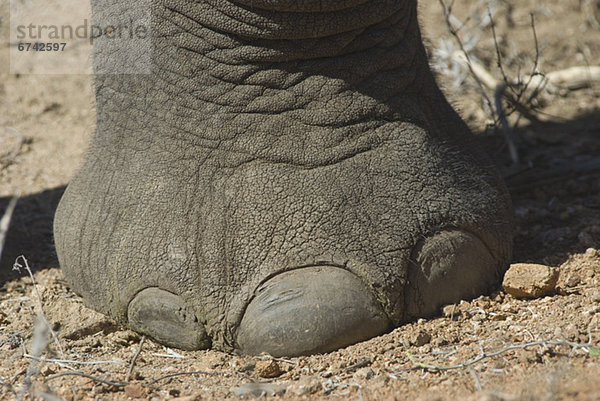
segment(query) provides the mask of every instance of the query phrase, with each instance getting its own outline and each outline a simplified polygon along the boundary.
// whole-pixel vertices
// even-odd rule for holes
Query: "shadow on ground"
[[[12,271],[13,264],[19,255],[23,255],[27,258],[32,269],[37,270],[41,268],[54,267],[58,266],[53,240],[53,220],[55,211],[59,201],[65,189],[65,186],[47,190],[36,194],[25,196],[19,199],[12,216],[0,262],[0,286],[5,282],[19,276],[18,272]],[[4,212],[11,198],[0,198],[0,216],[4,215]]]
[[[533,262],[557,266],[566,261],[570,254],[584,252],[588,248],[600,248],[600,113],[591,113],[574,119],[557,122],[533,123],[516,130],[515,134],[521,160],[516,166],[509,161],[507,149],[502,149],[503,138],[499,135],[485,141],[487,151],[495,155],[512,197],[516,227],[513,257],[513,262]]]

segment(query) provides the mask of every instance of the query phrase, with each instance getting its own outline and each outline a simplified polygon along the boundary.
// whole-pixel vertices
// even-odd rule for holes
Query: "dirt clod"
[[[281,368],[278,363],[274,360],[270,360],[266,361],[258,361],[256,364],[255,371],[259,377],[268,378],[274,378],[280,376],[283,372]]]
[[[422,330],[413,335],[410,340],[410,344],[417,347],[420,347],[430,342],[432,338],[430,334],[423,330]]]
[[[321,389],[321,385],[319,381],[315,378],[303,377],[298,382],[294,382],[288,389],[288,393],[294,394],[298,396],[315,394]]]
[[[130,397],[134,399],[139,399],[145,397],[146,393],[145,389],[142,385],[137,383],[132,383],[134,384],[129,384],[125,386],[124,391],[127,397]]]
[[[558,269],[549,266],[538,264],[520,263],[516,263],[511,265],[504,278],[503,287],[506,292],[516,298],[538,298],[551,293],[554,291],[559,275]]]

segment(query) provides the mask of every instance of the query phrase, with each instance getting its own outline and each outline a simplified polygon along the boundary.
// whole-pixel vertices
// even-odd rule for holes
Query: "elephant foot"
[[[440,231],[420,242],[414,250],[411,259],[414,264],[409,270],[409,282],[406,295],[406,316],[409,320],[414,318],[433,315],[437,313],[442,305],[455,303],[463,299],[471,299],[486,292],[499,280],[500,272],[498,262],[481,239],[466,231],[455,229],[449,229]]]
[[[128,305],[128,322],[130,328],[169,346],[187,350],[205,349],[210,347],[210,341],[203,324],[199,322],[192,309],[178,296],[172,293],[152,286],[140,291]]]
[[[355,275],[341,268],[330,266],[313,266],[285,272],[272,277],[260,286],[246,309],[237,334],[237,346],[244,354],[257,354],[266,352],[274,356],[295,356],[327,352],[377,336],[390,329],[391,323],[369,288]]]

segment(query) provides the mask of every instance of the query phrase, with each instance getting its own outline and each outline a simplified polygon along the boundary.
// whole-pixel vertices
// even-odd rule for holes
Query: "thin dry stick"
[[[13,266],[13,270],[17,270],[21,274],[21,268],[25,268],[29,275],[32,281],[35,294],[37,298],[39,309],[39,315],[46,326],[58,348],[61,355],[62,359],[65,359],[64,351],[60,343],[56,334],[49,323],[44,313],[43,308],[41,297],[38,290],[33,274],[29,266],[26,258],[21,254],[16,260]],[[18,262],[21,258],[23,261],[24,265],[22,265]]]
[[[453,2],[447,7],[444,0],[439,0],[440,4],[444,11],[445,21],[449,31],[454,38],[457,42],[466,61],[466,64],[478,85],[480,89],[480,93],[492,111],[495,110],[492,103],[484,89],[482,83],[479,79],[477,74],[473,71],[470,57],[457,31],[453,26],[451,20],[452,16],[451,13],[451,9]]]
[[[475,387],[477,391],[482,391],[482,388],[480,380],[477,374],[473,368],[469,366],[468,370],[472,377],[475,383]]]
[[[503,66],[501,53],[499,44],[498,44],[496,32],[495,28],[495,24],[490,11],[488,7],[488,15],[490,19],[490,25],[493,37],[497,59],[496,61],[502,75],[503,79],[505,83],[509,83],[510,81],[507,76]],[[510,85],[508,86],[513,88]]]
[[[595,0],[584,0],[582,7],[584,14],[588,17],[588,21],[591,26],[597,29],[600,29],[600,23],[597,19],[595,15],[597,10],[598,5],[597,7]]]
[[[139,346],[134,356],[131,361],[126,377],[126,382],[129,382],[132,373],[136,362],[140,354],[145,341],[145,334],[141,339]]]
[[[491,12],[488,7],[488,12],[497,58],[497,64],[501,72],[504,81],[494,87],[494,96],[496,111],[503,130],[511,159],[514,165],[519,163],[519,157],[515,142],[513,130],[510,126],[502,102],[502,98],[506,96],[509,100],[512,97],[505,94],[507,88],[511,89],[512,93],[516,95],[516,100],[513,101],[517,104],[521,94],[516,93],[507,76],[502,63],[502,57],[499,44],[498,44],[494,21],[492,17]]]
[[[33,359],[38,361],[54,363],[61,364],[71,364],[88,365],[109,364],[113,364],[122,365],[125,363],[121,361],[113,361],[109,360],[101,361],[80,361],[74,360],[56,359],[52,359],[39,357],[25,353],[24,353],[23,357]]]
[[[32,347],[32,352],[36,355],[40,355],[47,346],[46,337],[47,339],[47,327],[40,322],[41,318],[37,315],[33,330]],[[29,364],[21,387],[17,396],[17,400],[21,401],[29,391],[32,384],[32,379],[37,373],[37,360],[31,360]]]
[[[444,12],[446,24],[450,33],[455,39],[461,50],[461,56],[465,59],[465,64],[479,87],[481,95],[492,112],[498,115],[498,119],[502,125],[511,158],[514,164],[517,164],[519,160],[512,133],[508,125],[508,121],[502,105],[501,100],[508,85],[498,85],[493,83],[498,82],[488,73],[481,70],[477,72],[468,52],[465,48],[457,31],[453,26],[451,20],[450,8],[446,6],[444,0],[439,0]],[[498,55],[498,63],[506,82],[508,82],[501,63],[500,51],[495,38],[495,29],[491,13],[488,8],[488,13],[496,46],[496,51]],[[495,92],[495,101],[493,105],[484,88],[484,81],[486,86],[493,88]]]
[[[532,83],[535,77],[543,76],[539,71],[539,58],[540,56],[539,45],[535,23],[535,19],[533,13],[530,13],[530,19],[531,27],[534,43],[535,50],[535,54],[534,63],[528,79],[519,95],[518,99],[522,98],[521,97]],[[544,85],[543,79],[538,81],[535,88],[527,99],[525,104],[529,105],[539,94],[542,89],[543,89]]]
[[[78,376],[90,379],[91,380],[116,387],[125,387],[128,383],[112,381],[103,379],[89,375],[82,372],[73,371],[71,372],[64,372],[49,376],[44,381],[49,381],[60,377],[67,376]]]
[[[170,378],[184,375],[188,375],[201,374],[211,376],[215,376],[215,374],[210,372],[202,371],[193,371],[191,372],[183,372],[171,374],[163,376],[151,381],[146,384],[148,386],[152,385],[158,382],[159,381]]]
[[[509,151],[510,156],[513,164],[519,164],[519,157],[514,138],[513,131],[509,124],[507,116],[502,103],[502,99],[504,96],[507,86],[505,82],[501,82],[496,88],[494,92],[495,105],[499,120],[502,127],[505,138]]]
[[[407,355],[410,361],[418,368],[436,371],[442,371],[466,368],[476,364],[484,359],[500,355],[508,351],[518,349],[524,349],[535,346],[553,346],[566,345],[571,347],[574,349],[582,349],[587,352],[597,352],[600,348],[588,343],[584,344],[576,343],[566,340],[551,340],[547,341],[543,340],[520,344],[513,344],[496,351],[487,353],[480,345],[480,354],[473,359],[459,364],[448,366],[440,366],[425,364],[417,360],[412,353],[411,353],[405,340],[404,339],[403,344],[406,350]]]
[[[0,220],[0,262],[2,258],[2,253],[7,234],[11,219],[19,197],[17,196],[13,196],[10,201],[4,214]]]

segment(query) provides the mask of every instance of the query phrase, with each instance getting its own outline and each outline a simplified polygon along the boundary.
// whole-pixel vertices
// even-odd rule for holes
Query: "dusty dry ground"
[[[28,388],[27,398],[76,400],[145,398],[158,400],[178,397],[182,400],[247,397],[261,392],[285,399],[378,399],[557,400],[600,400],[600,251],[600,128],[600,86],[597,82],[579,90],[559,88],[541,93],[527,109],[538,119],[517,113],[509,115],[521,160],[517,165],[511,164],[502,134],[489,127],[490,115],[473,78],[448,61],[440,79],[454,103],[501,167],[513,197],[517,228],[513,262],[534,262],[559,267],[561,277],[553,295],[533,300],[517,300],[501,291],[444,309],[436,319],[417,321],[373,340],[326,355],[272,361],[269,357],[243,357],[210,351],[177,353],[113,325],[109,320],[85,308],[65,284],[53,252],[51,225],[53,211],[65,185],[80,163],[95,119],[89,76],[0,76],[0,216],[12,195],[21,194],[7,237],[0,273],[0,399],[15,399],[23,388]],[[536,54],[529,14],[534,13],[538,40],[539,70],[545,73],[573,66],[600,65],[600,4],[597,0],[507,1],[456,1],[452,13],[469,27],[458,32],[472,56],[498,79],[502,77],[484,5],[491,4],[503,67],[510,80],[531,72]],[[437,67],[445,64],[444,55],[458,48],[446,26],[438,1],[423,2],[421,18]],[[53,341],[44,347],[47,336],[42,326],[34,331],[39,302],[57,334],[64,356]],[[30,277],[10,270],[17,255],[25,253],[34,270],[39,300]],[[30,356],[37,354],[45,360],[34,363]],[[3,42],[0,57],[5,57],[7,43]],[[58,364],[47,359],[72,360]],[[35,331],[42,341],[32,341]]]

